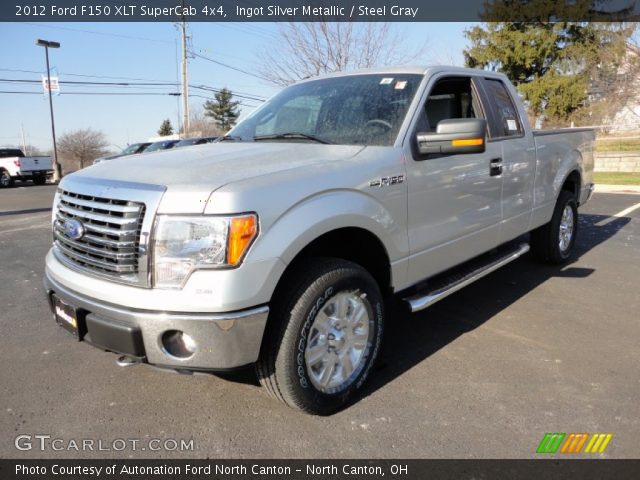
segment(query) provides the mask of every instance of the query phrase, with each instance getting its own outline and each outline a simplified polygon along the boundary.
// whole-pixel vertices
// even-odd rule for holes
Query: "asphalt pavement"
[[[182,457],[242,458],[532,458],[545,432],[613,433],[605,453],[590,456],[613,458],[640,458],[640,216],[640,195],[598,193],[582,210],[575,260],[563,267],[539,266],[529,254],[418,314],[408,315],[395,308],[389,314],[384,348],[377,368],[361,399],[342,412],[329,417],[303,416],[272,400],[262,391],[250,369],[230,376],[173,374],[148,367],[119,368],[114,355],[75,341],[54,323],[45,301],[42,281],[44,256],[51,245],[49,209],[55,186],[0,189],[0,375],[0,458],[157,458]],[[192,450],[145,448],[149,439],[194,441]],[[100,441],[105,450],[76,451],[71,445],[82,440]],[[40,450],[34,435],[49,435],[61,450]],[[18,435],[28,435],[18,442],[24,449],[31,438],[32,449],[18,450],[15,445]],[[127,442],[126,449],[119,451],[118,438]]]

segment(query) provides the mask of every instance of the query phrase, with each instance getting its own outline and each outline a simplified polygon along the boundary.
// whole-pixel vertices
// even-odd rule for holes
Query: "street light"
[[[48,50],[50,48],[60,48],[60,43],[56,42],[39,39],[35,43],[37,46],[45,47],[45,52],[47,72],[47,83],[48,87],[52,134],[53,142],[53,160],[52,165],[54,182],[58,182],[61,177],[61,171],[57,156],[57,151],[54,119],[52,99],[50,70]]]

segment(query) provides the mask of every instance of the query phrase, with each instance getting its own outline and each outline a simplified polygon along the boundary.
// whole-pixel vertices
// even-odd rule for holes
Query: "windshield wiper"
[[[238,141],[242,140],[242,137],[238,136],[228,135],[224,135],[218,140],[219,142],[224,141]]]
[[[254,137],[253,140],[256,141],[264,140],[297,139],[309,140],[324,144],[332,144],[332,142],[323,139],[315,136],[303,133],[297,132],[290,132],[288,133],[284,133],[265,135],[259,135]]]

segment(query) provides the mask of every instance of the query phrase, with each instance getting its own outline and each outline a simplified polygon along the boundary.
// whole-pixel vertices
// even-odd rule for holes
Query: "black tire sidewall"
[[[287,330],[291,329],[289,341],[284,340],[281,354],[287,357],[284,362],[287,376],[291,379],[290,388],[294,397],[303,409],[321,414],[329,414],[342,407],[356,391],[360,389],[369,375],[379,351],[382,339],[384,319],[384,307],[383,300],[377,285],[368,273],[362,269],[345,267],[328,271],[311,283],[297,300],[292,310]],[[364,302],[368,311],[370,320],[369,328],[373,331],[370,344],[367,351],[364,366],[358,375],[348,387],[336,393],[326,394],[316,389],[309,377],[304,356],[307,338],[318,310],[338,292],[358,290],[366,294]]]
[[[12,180],[8,172],[4,171],[0,171],[0,188],[10,188],[12,185]],[[2,180],[6,177],[7,178],[7,182],[5,185]]]

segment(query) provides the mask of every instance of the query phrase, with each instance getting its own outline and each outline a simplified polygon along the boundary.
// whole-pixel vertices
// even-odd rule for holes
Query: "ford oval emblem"
[[[78,240],[83,237],[84,233],[85,233],[85,229],[82,223],[77,220],[73,219],[69,219],[64,221],[64,232],[66,236],[73,240]]]

